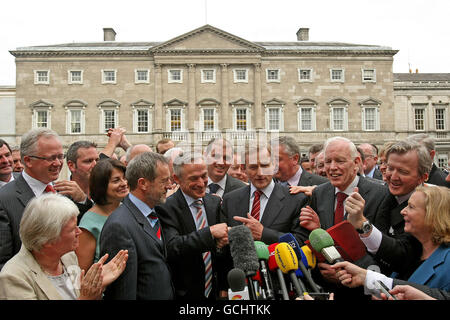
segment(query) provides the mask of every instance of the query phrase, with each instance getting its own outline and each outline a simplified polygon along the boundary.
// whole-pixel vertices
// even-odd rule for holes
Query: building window
[[[170,130],[171,132],[178,131],[182,131],[182,110],[180,109],[170,109]]]
[[[234,78],[234,82],[243,82],[247,83],[248,81],[248,69],[235,69],[233,70]]]
[[[437,159],[437,166],[442,169],[447,169],[449,168],[448,161],[448,155],[446,154],[438,154]]]
[[[312,80],[312,69],[298,69],[298,76],[299,82],[311,82]]]
[[[379,130],[379,129],[378,108],[374,107],[365,107],[362,109],[362,113],[363,119],[362,118],[363,126],[363,130],[366,131],[372,131]]]
[[[235,111],[235,127],[236,131],[246,131],[249,129],[248,127],[247,118],[248,120],[248,115],[247,113],[248,109],[246,108],[236,108]]]
[[[332,107],[331,110],[331,130],[336,131],[343,131],[347,129],[347,121],[346,108],[344,107]]]
[[[415,108],[414,111],[414,127],[416,131],[421,131],[425,130],[425,109],[419,108]]]
[[[34,115],[35,113],[35,127],[38,128],[49,128],[49,111],[47,110],[35,110]]]
[[[215,109],[207,108],[203,108],[201,113],[202,115],[201,124],[202,122],[202,131],[214,131],[216,130],[216,126],[215,115],[216,114]]]
[[[445,113],[446,109],[444,108],[436,108],[435,111],[435,119],[436,123],[435,123],[437,132],[438,131],[442,131],[446,129],[445,126]]]
[[[283,113],[281,105],[280,107],[270,107],[266,108],[266,127],[268,131],[283,131]]]
[[[168,82],[171,83],[182,83],[183,81],[183,70],[179,69],[169,69],[168,72]]]
[[[81,70],[69,70],[68,73],[68,83],[71,84],[82,84],[83,82],[83,71]]]
[[[201,72],[201,82],[204,83],[215,83],[216,81],[216,74],[215,69],[202,69]]]
[[[79,109],[71,109],[73,110],[69,110],[68,114],[69,120],[68,118],[69,128],[69,134],[81,134],[83,131],[83,127],[82,129],[83,123],[83,119],[84,113],[83,115],[83,110]]]
[[[376,82],[376,73],[375,69],[362,69],[362,82]]]
[[[105,84],[115,84],[117,79],[117,71],[115,70],[102,70],[102,83]]]
[[[149,83],[149,70],[147,69],[136,69],[135,72],[135,83]]]
[[[49,75],[50,71],[48,70],[35,70],[34,73],[35,74],[34,81],[35,84],[49,84]]]
[[[137,132],[140,133],[148,133],[149,131],[149,122],[150,118],[149,111],[148,109],[137,109],[136,112]]]
[[[299,130],[302,131],[310,131],[315,130],[315,110],[313,107],[303,106],[299,108]]]
[[[103,109],[103,122],[104,124],[103,129],[106,133],[110,128],[115,128],[117,125],[117,121],[116,110],[105,109],[104,111]]]
[[[344,82],[344,69],[330,69],[330,78],[331,82]]]
[[[269,82],[280,82],[280,70],[278,69],[266,69],[266,81]]]

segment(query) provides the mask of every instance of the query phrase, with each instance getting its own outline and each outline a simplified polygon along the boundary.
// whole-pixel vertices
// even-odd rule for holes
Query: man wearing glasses
[[[26,205],[33,197],[41,195],[46,192],[56,192],[52,182],[58,179],[63,164],[64,158],[62,144],[59,137],[56,132],[45,128],[39,128],[30,130],[22,136],[20,148],[22,160],[25,168],[20,176],[0,189],[0,270],[6,262],[20,250],[21,242],[19,235],[19,227],[21,218]]]

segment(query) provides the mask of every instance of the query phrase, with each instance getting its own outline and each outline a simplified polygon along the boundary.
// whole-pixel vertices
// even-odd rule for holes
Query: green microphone
[[[267,300],[275,300],[274,292],[273,287],[272,281],[268,269],[267,262],[269,258],[270,252],[269,254],[268,246],[264,243],[260,241],[254,241],[255,246],[257,255],[259,262],[260,267],[259,269],[262,276],[263,282],[262,287],[265,294]]]
[[[312,231],[309,236],[309,240],[311,245],[316,251],[321,253],[326,259],[328,263],[333,264],[337,262],[341,262],[344,261],[340,254],[334,245],[334,241],[330,234],[326,231],[320,228],[319,228]]]

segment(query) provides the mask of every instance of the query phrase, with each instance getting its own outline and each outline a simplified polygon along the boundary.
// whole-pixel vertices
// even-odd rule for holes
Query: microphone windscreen
[[[310,233],[309,238],[310,243],[314,250],[318,251],[319,252],[324,248],[331,247],[329,246],[334,246],[334,242],[332,237],[328,234],[328,232],[320,228],[317,228]]]
[[[280,235],[279,241],[280,243],[285,242],[289,244],[292,248],[296,254],[299,261],[302,261],[303,264],[307,269],[309,264],[306,258],[306,257],[300,249],[300,247],[297,240],[292,233],[288,233],[281,236]],[[300,272],[299,270],[297,275],[302,276],[301,270]]]
[[[296,271],[298,268],[298,260],[296,254],[292,248],[288,243],[284,242],[282,242],[277,245],[275,249],[275,257],[277,264],[279,268],[283,273],[287,273],[290,271]]]
[[[249,229],[244,225],[240,225],[233,227],[229,230],[228,235],[231,256],[235,267],[240,269],[246,272],[256,272],[259,268],[259,263],[253,239],[252,235]]]
[[[244,289],[246,285],[246,278],[245,274],[243,270],[236,268],[232,268],[228,273],[227,278],[230,289],[234,292],[240,291],[244,290]]]
[[[267,246],[264,242],[258,241],[254,241],[254,243],[258,259],[267,261],[269,258],[269,251]]]
[[[268,266],[270,271],[275,272],[278,267],[275,257],[275,249],[278,244],[279,243],[273,243],[268,246],[269,256],[268,262]]]
[[[311,250],[307,245],[305,245],[301,247],[301,250],[303,254],[306,258],[307,259],[309,268],[314,269],[317,263],[317,259],[316,257]]]

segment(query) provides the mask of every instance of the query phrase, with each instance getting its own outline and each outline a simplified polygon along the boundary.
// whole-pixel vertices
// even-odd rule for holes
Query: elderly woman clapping
[[[77,257],[74,251],[78,245],[78,237],[81,232],[77,225],[77,216],[79,212],[75,204],[66,197],[56,194],[45,194],[30,201],[25,210],[20,225],[20,235],[22,242],[22,246],[19,252],[5,264],[0,273],[0,299],[29,300],[51,300],[100,299],[106,286],[113,282],[122,273],[125,268],[129,252],[122,250],[107,264],[103,265],[107,258],[106,254],[86,272],[78,267]]]

